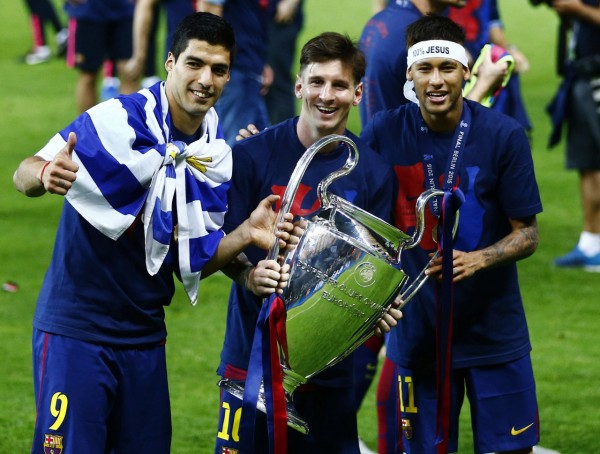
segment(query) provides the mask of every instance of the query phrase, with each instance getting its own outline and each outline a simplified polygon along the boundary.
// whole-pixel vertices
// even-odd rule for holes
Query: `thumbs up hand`
[[[53,160],[45,163],[41,168],[39,178],[46,191],[54,194],[65,195],[72,186],[77,177],[76,173],[79,169],[79,165],[72,160],[72,154],[77,141],[76,134],[71,132],[63,149],[55,156]]]

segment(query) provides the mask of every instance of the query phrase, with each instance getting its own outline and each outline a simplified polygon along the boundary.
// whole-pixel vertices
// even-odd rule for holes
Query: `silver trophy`
[[[335,142],[345,142],[350,152],[344,167],[332,173],[322,180],[316,190],[322,208],[312,219],[303,221],[303,232],[296,247],[284,252],[284,263],[290,263],[290,279],[282,295],[286,310],[287,350],[279,349],[287,402],[288,425],[303,433],[308,433],[308,425],[294,409],[292,396],[296,388],[318,373],[344,359],[373,334],[377,322],[389,308],[397,296],[401,294],[404,306],[421,287],[427,278],[424,271],[408,286],[407,277],[400,267],[402,252],[419,244],[425,228],[425,208],[432,197],[443,195],[443,191],[432,189],[421,194],[416,205],[416,232],[410,236],[377,217],[328,192],[331,183],[352,171],[358,162],[359,151],[352,139],[339,135],[328,135],[308,148],[297,164],[284,194],[277,222],[289,211],[304,173],[315,154],[324,147]],[[225,379],[218,385],[242,400],[244,390],[242,383]],[[269,254],[269,259],[275,259],[281,254],[276,240]],[[265,412],[264,393],[260,392],[257,408]]]

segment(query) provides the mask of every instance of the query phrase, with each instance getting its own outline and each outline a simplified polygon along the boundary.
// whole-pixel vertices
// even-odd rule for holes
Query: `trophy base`
[[[287,392],[286,394],[287,425],[297,431],[303,434],[308,434],[309,430],[307,422],[302,419],[296,410],[293,403],[289,399]],[[218,386],[225,390],[234,396],[243,401],[244,388],[242,382],[236,381],[229,379],[222,379],[218,382]],[[266,403],[262,384],[258,400],[256,408],[266,414]]]

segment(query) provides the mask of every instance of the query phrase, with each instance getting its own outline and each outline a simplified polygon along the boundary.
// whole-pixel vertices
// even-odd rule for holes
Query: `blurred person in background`
[[[79,111],[83,112],[97,104],[99,99],[98,80],[105,60],[110,60],[115,64],[116,72],[120,80],[119,92],[123,94],[134,93],[139,87],[138,80],[129,77],[123,73],[123,68],[132,53],[132,25],[134,9],[134,0],[66,0],[65,9],[69,18],[69,33],[71,37],[67,51],[67,65],[77,68],[79,74],[75,90],[76,105]]]
[[[274,16],[277,2],[272,0],[202,0],[200,6],[201,11],[205,11],[221,16],[232,25],[236,36],[237,50],[235,62],[231,70],[231,79],[222,96],[216,106],[228,144],[233,147],[239,130],[253,123],[260,131],[270,124],[264,94],[272,82],[272,72],[267,64],[267,59],[269,36],[269,23]]]
[[[563,81],[556,96],[549,107],[549,112],[553,117],[554,129],[549,142],[550,148],[559,143],[563,121],[567,124],[566,151],[566,168],[578,171],[583,221],[582,230],[577,243],[571,251],[555,259],[554,264],[559,267],[574,267],[593,272],[600,272],[600,0],[554,0],[547,3],[561,16],[561,36],[559,36],[559,55],[559,69],[563,76]]]
[[[275,124],[294,116],[296,111],[296,99],[294,95],[294,84],[295,80],[292,73],[292,69],[296,54],[297,37],[302,29],[304,20],[303,5],[304,0],[279,0],[276,7],[276,12],[269,24],[269,43],[267,57],[267,70],[272,70],[272,83],[264,93],[270,123]]]
[[[51,48],[48,43],[46,35],[48,25],[50,25],[54,34],[56,48],[55,52],[57,56],[64,56],[66,49],[68,34],[67,28],[63,26],[63,24],[50,0],[26,0],[26,4],[30,15],[30,23],[33,41],[32,49],[23,57],[23,61],[29,65],[34,65],[46,62],[50,60],[52,53]]]

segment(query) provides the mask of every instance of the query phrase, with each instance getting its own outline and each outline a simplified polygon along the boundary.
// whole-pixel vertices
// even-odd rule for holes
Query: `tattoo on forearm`
[[[533,225],[514,231],[506,237],[482,251],[487,268],[519,260],[528,257],[534,252],[537,247],[538,241],[537,228]]]

